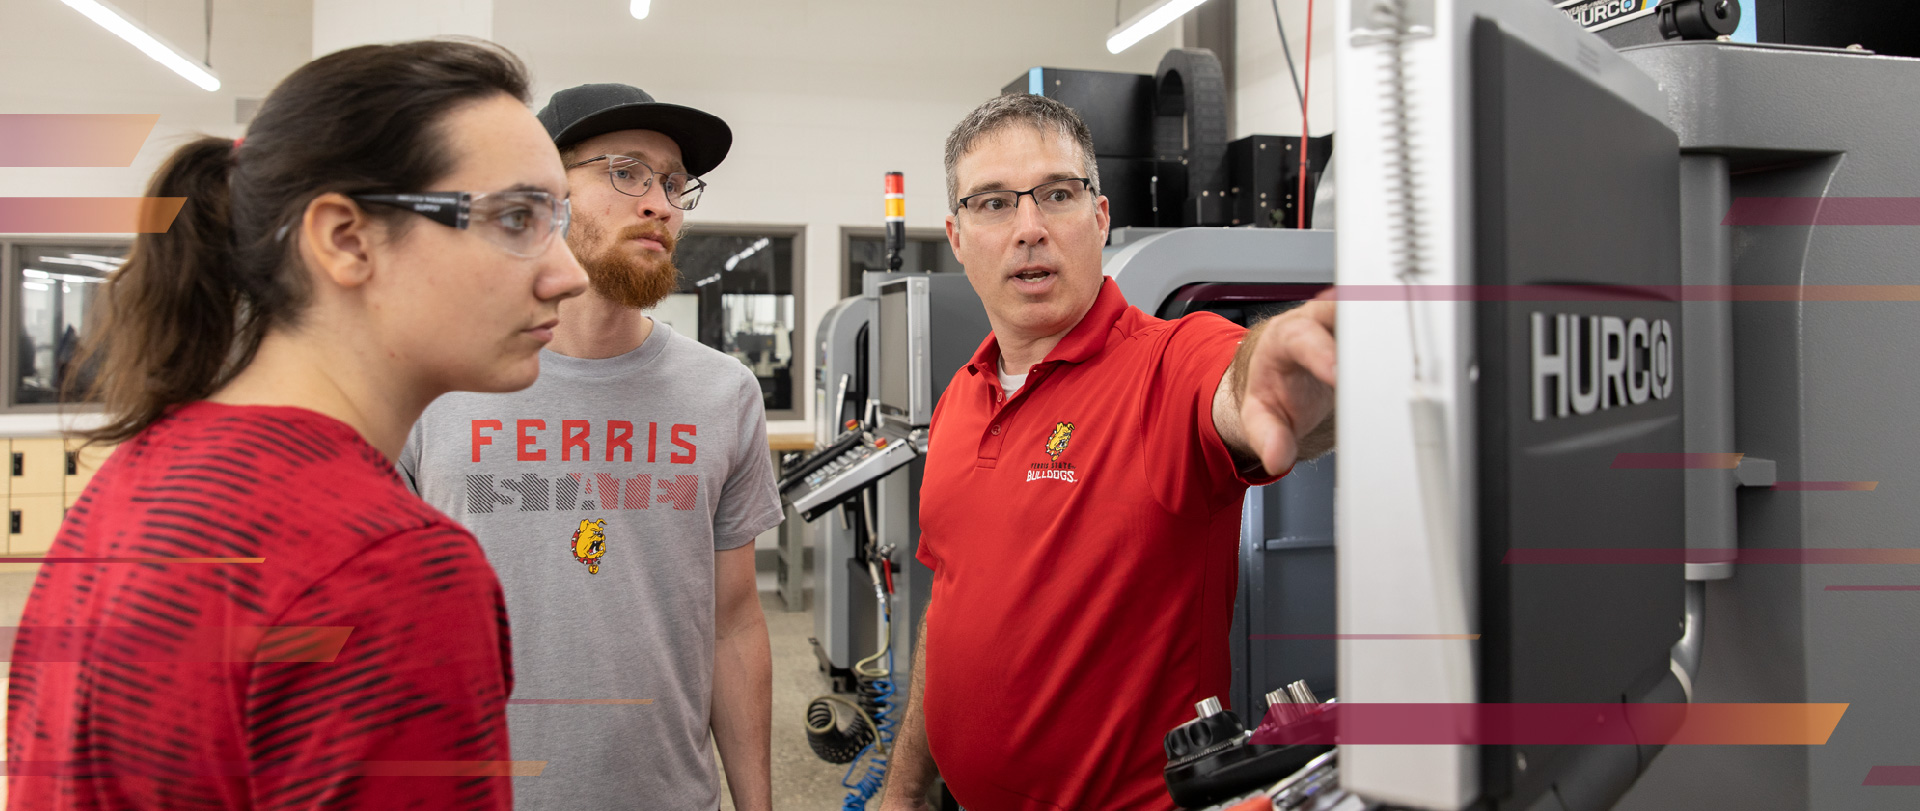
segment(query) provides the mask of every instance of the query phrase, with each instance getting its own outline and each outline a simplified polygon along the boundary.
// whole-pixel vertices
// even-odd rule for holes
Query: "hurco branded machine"
[[[1357,803],[1444,809],[1895,809],[1916,804],[1896,765],[1920,762],[1920,706],[1911,700],[1920,649],[1903,644],[1920,606],[1875,589],[1907,582],[1916,512],[1897,480],[1920,445],[1902,426],[1913,411],[1916,212],[1920,62],[1856,49],[1714,42],[1737,21],[1739,3],[1673,0],[1645,20],[1672,18],[1675,40],[1616,48],[1538,0],[1391,0],[1336,5],[1340,190],[1337,552],[1339,785]],[[1402,715],[1393,735],[1366,732],[1367,708],[1437,706],[1446,712]],[[1590,723],[1545,724],[1555,706],[1598,708]],[[1797,720],[1755,721],[1785,704]]]
[[[1376,40],[1342,45],[1373,91],[1341,86],[1364,113],[1342,118],[1348,143],[1389,148],[1393,161],[1342,163],[1340,447],[1344,456],[1338,500],[1340,698],[1349,714],[1372,704],[1439,702],[1458,706],[1670,703],[1687,701],[1693,661],[1673,665],[1687,615],[1682,560],[1686,534],[1684,474],[1684,411],[1691,391],[1674,385],[1674,340],[1681,313],[1681,153],[1657,85],[1611,49],[1545,3],[1500,2],[1435,3],[1427,20],[1355,18],[1383,26]],[[1381,739],[1342,739],[1341,783],[1363,797],[1424,807],[1603,808],[1611,806],[1659,751],[1671,728],[1636,729],[1627,746],[1575,746],[1519,735],[1469,712],[1436,726],[1460,735],[1393,747]],[[1654,554],[1652,563],[1520,564],[1527,554],[1630,548]],[[1465,135],[1449,150],[1447,132]]]

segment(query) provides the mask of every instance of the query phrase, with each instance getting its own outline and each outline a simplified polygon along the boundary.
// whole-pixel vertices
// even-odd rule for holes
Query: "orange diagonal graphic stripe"
[[[129,167],[159,119],[159,114],[0,114],[0,167]]]
[[[1718,704],[1674,705],[1685,707],[1684,720],[1667,744],[1672,745],[1707,744],[1763,745],[1825,745],[1849,706],[1845,703],[1774,703]],[[1645,707],[1658,705],[1627,705],[1630,717]]]
[[[1616,455],[1611,467],[1617,469],[1736,469],[1744,453],[1621,453]]]
[[[1263,724],[1251,741],[1258,744],[1550,745],[1777,745],[1816,746],[1826,744],[1847,708],[1848,704],[1710,704],[1662,703],[1636,704],[1612,703],[1558,704],[1370,704],[1364,703],[1328,705],[1299,722],[1270,728]]]
[[[1772,489],[1783,491],[1873,491],[1877,489],[1878,481],[1779,481],[1774,484]]]
[[[30,234],[87,233],[165,233],[187,200],[182,197],[145,198],[52,197],[2,197],[0,201],[0,232]]]

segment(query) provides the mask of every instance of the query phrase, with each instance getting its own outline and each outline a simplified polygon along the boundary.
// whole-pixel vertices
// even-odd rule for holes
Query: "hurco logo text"
[[[1654,0],[1574,0],[1558,3],[1561,10],[1585,28],[1595,30],[1609,27],[1651,13],[1657,4]]]
[[[1532,381],[1532,412],[1534,420],[1590,414],[1600,410],[1636,405],[1672,396],[1676,378],[1673,329],[1667,320],[1535,313],[1531,315]]]

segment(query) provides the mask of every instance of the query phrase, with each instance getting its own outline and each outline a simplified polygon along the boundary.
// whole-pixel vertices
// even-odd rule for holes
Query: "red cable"
[[[894,594],[894,588],[891,575],[891,562],[882,563],[887,594]]]
[[[1300,144],[1299,184],[1296,200],[1296,228],[1305,229],[1308,225],[1306,191],[1307,182],[1309,138],[1307,101],[1310,96],[1313,0],[1306,0],[1307,10],[1305,53],[1305,63],[1302,93],[1302,136]]]

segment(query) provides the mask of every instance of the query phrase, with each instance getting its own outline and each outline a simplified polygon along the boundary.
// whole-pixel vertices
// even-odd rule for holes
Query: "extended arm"
[[[771,656],[768,631],[755,580],[753,543],[715,552],[716,625],[714,676],[710,726],[723,764],[730,794],[738,811],[770,811]]]
[[[1334,305],[1331,301],[1313,301],[1254,326],[1245,336],[1216,390],[1212,408],[1215,427],[1244,471],[1258,464],[1270,475],[1285,472],[1298,460],[1315,458],[1332,449],[1335,370]]]
[[[887,781],[881,811],[909,811],[926,808],[925,797],[937,773],[927,740],[922,704],[927,642],[926,619],[924,613],[916,634],[908,702],[889,757]]]

